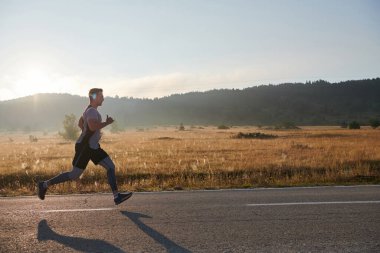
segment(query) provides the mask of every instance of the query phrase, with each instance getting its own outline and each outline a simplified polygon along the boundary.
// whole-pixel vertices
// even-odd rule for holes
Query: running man
[[[103,122],[100,114],[97,110],[97,107],[102,105],[104,99],[103,94],[103,90],[98,88],[94,88],[89,91],[90,104],[85,111],[79,121],[78,126],[83,130],[75,145],[75,155],[72,163],[73,167],[71,171],[62,173],[46,181],[39,182],[37,187],[38,191],[38,197],[42,200],[44,200],[47,190],[49,186],[61,183],[66,181],[78,179],[85,169],[90,159],[95,165],[99,164],[104,167],[107,171],[108,182],[113,192],[115,205],[118,205],[132,196],[132,192],[119,193],[117,187],[115,173],[115,165],[107,153],[100,147],[99,142],[101,135],[100,130],[115,121],[107,115],[107,120]]]

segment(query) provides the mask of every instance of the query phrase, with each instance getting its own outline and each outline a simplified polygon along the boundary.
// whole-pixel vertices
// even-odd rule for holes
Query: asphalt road
[[[380,252],[380,186],[356,186],[354,187],[329,187],[266,189],[145,193],[135,193],[131,199],[119,206],[114,206],[111,194],[72,195],[60,196],[48,195],[44,202],[35,197],[0,198],[0,252],[151,252]]]

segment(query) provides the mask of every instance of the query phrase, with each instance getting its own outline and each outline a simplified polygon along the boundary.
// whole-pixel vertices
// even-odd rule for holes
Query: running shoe
[[[48,188],[45,188],[43,184],[45,183],[43,182],[39,182],[37,187],[38,191],[38,197],[42,200],[44,200],[47,189]]]
[[[131,197],[133,193],[131,192],[126,192],[124,193],[118,193],[117,197],[115,198],[114,199],[115,205],[117,205],[125,201]]]

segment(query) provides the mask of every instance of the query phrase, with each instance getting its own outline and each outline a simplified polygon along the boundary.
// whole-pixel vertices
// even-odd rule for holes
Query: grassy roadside
[[[366,161],[368,162],[361,162],[361,166],[365,166],[366,170],[362,171],[355,168],[346,167],[340,171],[321,168],[273,168],[245,170],[202,172],[194,172],[190,171],[181,173],[165,174],[161,174],[142,173],[117,175],[118,185],[121,190],[146,191],[175,190],[204,189],[249,188],[258,187],[278,187],[301,186],[342,185],[373,184],[380,184],[380,162]],[[0,192],[2,196],[33,195],[36,190],[36,182],[56,176],[54,174],[40,175],[22,175],[15,173],[16,174],[0,175]],[[49,189],[49,193],[62,194],[73,193],[110,192],[107,180],[106,172],[100,171],[99,172],[85,175],[81,179],[52,187]]]
[[[257,129],[244,128],[225,131],[209,129],[181,132],[170,130],[158,130],[146,132],[126,132],[115,135],[107,134],[103,137],[102,147],[110,154],[116,165],[118,185],[121,190],[146,191],[204,189],[304,186],[329,185],[380,184],[380,135],[378,130],[365,129],[356,131],[333,129],[304,129],[296,131],[261,131],[279,137],[268,139],[235,139],[230,137],[239,132],[251,132]],[[0,145],[4,148],[3,157],[0,156],[0,196],[33,195],[36,190],[36,182],[50,178],[64,171],[70,170],[73,144],[63,142],[58,137],[50,136],[41,139],[36,143],[28,143],[23,136],[13,136],[14,142],[7,143],[7,136],[0,140]],[[105,171],[103,168],[90,165],[79,180],[51,187],[48,192],[58,194],[100,192],[110,192]]]

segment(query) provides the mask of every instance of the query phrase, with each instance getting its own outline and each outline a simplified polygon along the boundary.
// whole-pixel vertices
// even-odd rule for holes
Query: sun
[[[32,95],[38,93],[44,93],[52,91],[53,85],[51,76],[49,72],[45,70],[40,68],[31,67],[26,69],[25,69],[23,73],[21,73],[19,79],[17,80],[16,85],[17,89],[19,89],[20,93],[24,93],[24,95]]]
[[[87,87],[85,83],[86,79],[81,76],[68,73],[63,69],[62,71],[53,65],[50,66],[46,64],[35,62],[29,62],[26,64],[21,63],[12,69],[8,70],[7,74],[3,76],[0,76],[0,84],[4,84],[2,88],[0,85],[0,100],[7,100],[43,93],[57,93],[80,94],[85,94],[86,89]]]
[[[13,91],[16,97],[20,97],[32,95],[40,93],[72,93],[76,91],[78,85],[78,81],[74,79],[69,76],[63,75],[55,70],[40,64],[31,64],[19,69],[13,80]]]

